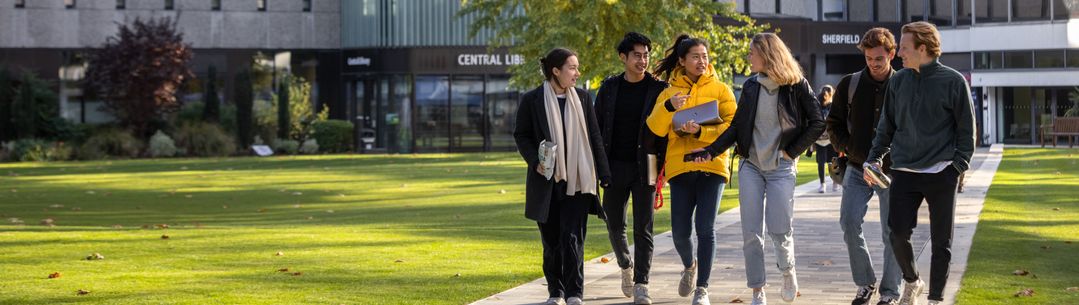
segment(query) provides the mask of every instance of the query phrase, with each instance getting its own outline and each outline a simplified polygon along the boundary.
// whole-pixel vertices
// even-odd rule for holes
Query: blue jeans
[[[793,219],[793,195],[796,182],[796,166],[794,161],[780,158],[778,169],[763,171],[749,161],[742,160],[739,171],[739,188],[740,210],[743,238],[743,249],[746,267],[747,283],[748,288],[763,288],[766,283],[764,260],[764,229],[767,224],[767,231],[773,242],[779,270],[784,271],[790,270],[795,266],[792,223]]]
[[[840,212],[840,225],[844,233],[844,237],[850,261],[850,266],[854,282],[858,286],[876,285],[876,279],[872,260],[862,230],[862,225],[868,209],[868,203],[875,192],[880,202],[881,236],[884,245],[883,264],[884,268],[879,288],[880,294],[898,297],[900,280],[902,275],[892,249],[890,235],[891,231],[887,223],[889,215],[890,203],[888,189],[882,189],[868,186],[863,179],[863,168],[854,164],[848,164],[843,181],[843,191]]]
[[[691,267],[694,259],[693,245],[691,234],[695,227],[698,246],[696,253],[696,258],[698,262],[697,281],[696,286],[701,287],[707,287],[716,251],[714,224],[724,187],[727,179],[717,174],[694,171],[680,174],[670,180],[671,198],[671,222],[674,245],[680,257],[685,268]]]

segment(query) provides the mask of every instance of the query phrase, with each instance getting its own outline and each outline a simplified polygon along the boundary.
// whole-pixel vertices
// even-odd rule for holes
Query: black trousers
[[[892,232],[891,237],[893,249],[904,279],[909,283],[920,279],[911,241],[911,235],[918,222],[918,211],[923,200],[927,203],[930,216],[930,228],[932,251],[929,287],[929,300],[943,300],[943,291],[947,281],[951,257],[951,248],[959,171],[950,166],[941,172],[933,174],[913,173],[896,170],[892,170],[893,180],[890,192],[890,212],[888,222]]]
[[[636,163],[611,160],[612,182],[603,195],[603,207],[607,217],[606,222],[610,240],[620,268],[624,269],[632,266],[634,270],[634,283],[647,284],[654,246],[653,235],[654,210],[653,205],[655,188],[640,180]],[[634,259],[630,259],[629,247],[626,233],[627,203],[632,194],[634,253]]]
[[[827,172],[826,164],[830,162],[832,157],[837,155],[833,149],[832,145],[828,145],[822,146],[817,144],[813,144],[816,155],[817,168],[818,172],[819,181],[823,184],[825,182],[824,178]]]
[[[583,298],[583,251],[589,207],[592,205],[593,195],[581,195],[565,196],[566,187],[564,181],[555,185],[547,222],[543,223],[538,223],[543,247],[543,271],[548,284],[549,296],[565,298],[576,297]]]

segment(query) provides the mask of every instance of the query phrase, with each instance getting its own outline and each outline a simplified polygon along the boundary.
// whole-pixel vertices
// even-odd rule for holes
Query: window
[[[849,5],[848,9],[849,11],[850,21],[863,21],[867,22],[872,21],[873,16],[872,11],[871,1],[848,1]]]
[[[877,21],[882,22],[899,22],[899,14],[897,8],[899,7],[898,0],[877,0],[877,5],[876,9]]]
[[[1067,20],[1070,18],[1079,18],[1079,6],[1074,1],[1068,0],[1053,0],[1053,18],[1056,20]],[[1065,3],[1067,2],[1072,2],[1066,5]]]
[[[312,6],[311,0],[303,0],[303,11],[306,12],[310,12],[312,8],[311,6]]]
[[[266,7],[267,5],[266,0],[255,0],[257,1],[257,5],[258,11],[266,11]]]
[[[211,9],[216,11],[220,11],[221,9],[221,0],[211,0]]]
[[[1065,65],[1065,50],[1034,50],[1035,68],[1063,68]]]
[[[124,0],[116,0],[116,9],[121,10],[122,10],[126,8],[126,1]]]
[[[485,121],[483,105],[484,99],[484,81],[482,76],[475,75],[453,76],[450,91],[450,150],[455,152],[468,151],[482,151],[488,139],[484,122]]]
[[[450,84],[448,76],[416,76],[414,88],[415,92],[415,110],[413,115],[414,121],[413,131],[416,151],[420,152],[447,151],[449,146],[449,90]]]
[[[167,10],[173,10],[174,8],[174,0],[164,0],[164,9]]]
[[[515,126],[515,116],[518,106],[519,92],[513,89],[509,85],[509,76],[492,76],[487,80],[486,89],[486,107],[490,146],[491,150],[507,150],[512,151],[516,148],[514,139],[512,133]]]
[[[974,0],[976,24],[977,23],[1008,22],[1008,0]]]
[[[974,69],[999,69],[1003,68],[1003,61],[1001,52],[997,51],[992,51],[988,52],[974,52]]]
[[[929,21],[939,27],[952,26],[952,0],[931,0],[929,15]],[[964,0],[959,0],[957,1],[961,2]]]
[[[1066,54],[1067,62],[1067,67],[1070,68],[1079,68],[1079,50],[1078,50],[1072,49],[1074,50],[1067,50],[1067,56]]]
[[[1004,54],[1005,61],[1004,64],[1004,68],[1009,69],[1028,69],[1032,68],[1033,60],[1031,51],[1005,51]]]
[[[76,0],[64,0],[65,8],[70,9],[72,9],[76,7]]]
[[[1044,20],[1050,20],[1050,4],[1048,0],[1025,0],[1023,1],[1012,1],[1013,16],[1012,20],[1015,21]]]
[[[957,15],[956,25],[961,26],[969,26],[974,18],[972,10],[971,1],[967,0],[959,0],[956,2],[958,14]]]
[[[925,1],[921,0],[904,0],[905,4],[903,8],[906,21],[910,22],[921,21],[926,21],[925,14],[926,12]]]
[[[16,9],[17,8],[24,8],[25,6],[25,0],[16,0],[14,5]]]

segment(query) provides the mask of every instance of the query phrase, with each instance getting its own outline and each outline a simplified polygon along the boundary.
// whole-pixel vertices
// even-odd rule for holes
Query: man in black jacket
[[[654,181],[649,181],[649,155],[655,156],[655,171],[662,167],[663,151],[666,146],[665,140],[654,135],[645,126],[645,120],[650,113],[659,94],[668,85],[647,72],[651,41],[641,33],[629,32],[617,47],[618,54],[625,67],[625,73],[605,79],[597,93],[596,114],[612,174],[611,184],[603,193],[603,208],[605,212],[609,237],[621,271],[622,291],[626,297],[634,297],[634,304],[651,304],[647,286],[653,250],[653,228],[654,212],[653,205],[655,192]],[[626,229],[627,203],[632,194],[633,217],[634,259],[630,258]]]
[[[867,31],[857,47],[865,54],[866,68],[856,73],[843,77],[837,85],[837,91],[833,98],[832,108],[826,120],[831,142],[837,151],[845,154],[849,161],[844,174],[843,189],[840,211],[840,222],[848,252],[852,276],[858,290],[851,305],[867,304],[877,290],[875,270],[862,229],[869,202],[875,191],[880,202],[879,208],[884,246],[883,273],[879,288],[880,298],[877,305],[897,305],[899,300],[900,272],[893,253],[887,223],[889,207],[888,189],[874,188],[863,181],[862,167],[868,156],[875,135],[874,128],[877,124],[885,98],[887,84],[894,71],[890,64],[895,55],[897,45],[891,32],[884,28],[874,28]],[[884,160],[885,169],[891,164],[887,155]]]
[[[935,26],[925,22],[915,22],[903,26],[899,54],[903,59],[904,69],[896,73],[889,81],[887,95],[866,167],[880,166],[884,156],[891,153],[893,180],[891,186],[889,224],[894,252],[906,283],[900,304],[919,305],[918,297],[925,286],[919,275],[911,241],[912,230],[917,224],[918,210],[924,198],[929,208],[932,250],[928,303],[935,304],[943,301],[943,291],[948,277],[958,177],[969,168],[974,149],[975,133],[973,106],[969,89],[965,79],[959,72],[940,63],[940,35]],[[865,180],[872,185],[872,178],[867,170]]]

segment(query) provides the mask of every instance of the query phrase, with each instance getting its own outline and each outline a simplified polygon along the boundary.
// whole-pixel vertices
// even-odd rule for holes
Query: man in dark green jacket
[[[940,34],[932,23],[916,22],[902,26],[899,55],[906,69],[899,71],[889,80],[888,91],[866,167],[879,167],[884,156],[891,153],[893,182],[890,187],[890,211],[888,221],[893,249],[906,283],[900,304],[916,305],[920,303],[917,299],[926,285],[919,277],[911,239],[921,201],[925,200],[929,208],[932,251],[928,304],[941,303],[951,257],[951,246],[958,177],[969,168],[974,149],[975,131],[973,108],[969,88],[963,76],[955,70],[940,64]],[[865,176],[867,183],[873,184],[867,168]]]

